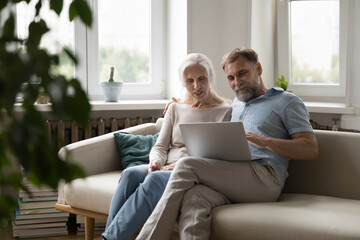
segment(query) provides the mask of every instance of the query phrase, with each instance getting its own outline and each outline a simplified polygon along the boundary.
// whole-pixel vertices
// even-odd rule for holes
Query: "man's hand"
[[[160,170],[160,163],[158,161],[154,161],[149,164],[148,173],[155,171]]]
[[[248,141],[252,144],[259,147],[268,147],[266,143],[267,138],[262,136],[257,135],[251,132],[246,132],[246,136]]]
[[[177,101],[179,100],[174,97],[172,97],[172,101],[171,101],[168,103],[167,103],[163,112],[164,116],[166,112],[171,104],[175,102],[179,102]]]
[[[250,132],[246,132],[247,139],[250,143],[259,147],[267,148],[279,154],[291,159],[298,160],[316,160],[318,156],[318,147],[316,139],[313,133],[309,132],[303,132],[295,133],[291,135],[291,139],[284,139],[272,138],[261,136],[255,134]]]
[[[161,168],[161,170],[167,171],[175,169],[174,168],[176,163],[171,163],[173,164],[167,165]]]

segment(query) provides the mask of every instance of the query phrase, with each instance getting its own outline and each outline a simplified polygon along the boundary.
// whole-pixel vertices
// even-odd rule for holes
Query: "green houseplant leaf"
[[[50,30],[43,19],[39,19],[41,20],[37,22],[34,21],[30,23],[29,28],[29,34],[27,42],[26,41],[27,47],[33,47],[37,48],[44,34],[48,32]]]
[[[15,29],[15,18],[13,14],[10,14],[9,18],[6,21],[4,25],[3,32],[4,37],[10,37],[8,38],[14,37]]]
[[[279,77],[277,82],[275,82],[275,84],[276,86],[284,89],[284,91],[286,91],[288,87],[288,81],[286,81],[285,77],[282,75],[283,76]]]
[[[3,0],[1,1],[0,2],[0,10],[4,9],[7,5],[8,4],[8,0]]]
[[[79,16],[81,20],[89,26],[91,26],[92,22],[92,14],[90,8],[84,0],[74,0],[71,4],[69,10],[69,18],[71,22],[76,16]]]
[[[22,178],[25,174],[32,183],[38,186],[47,185],[56,188],[59,180],[70,181],[77,177],[85,177],[84,170],[68,161],[63,161],[58,155],[58,146],[64,141],[57,137],[49,137],[42,114],[38,111],[34,104],[38,96],[43,91],[52,98],[52,115],[57,119],[69,119],[85,126],[88,121],[90,113],[90,106],[86,92],[82,89],[78,79],[68,78],[52,70],[59,65],[60,53],[51,54],[40,46],[40,42],[45,34],[51,30],[45,20],[41,18],[39,14],[42,9],[42,0],[37,0],[34,10],[35,17],[28,27],[29,33],[27,39],[18,39],[15,35],[15,16],[10,13],[7,19],[0,24],[0,149],[0,187],[6,189],[10,188],[16,192],[21,188],[26,190],[22,183]],[[11,219],[14,211],[17,206],[17,200],[12,196],[1,194],[0,199],[0,228],[6,226]],[[69,9],[70,15],[74,17],[78,16],[85,25],[90,26],[92,21],[91,10],[84,0],[73,0],[71,4],[73,7]],[[59,16],[63,10],[63,0],[50,0],[50,11],[54,11]],[[29,4],[30,0],[1,0],[0,10],[8,6],[13,7],[15,3],[24,2]],[[16,96],[20,91],[24,94],[21,113],[15,111]],[[68,49],[64,49],[65,55],[76,64],[75,55]],[[20,174],[19,164],[23,168]],[[75,9],[75,15],[71,12]]]
[[[54,10],[57,14],[58,15],[60,16],[61,11],[62,13],[63,4],[63,0],[51,0],[50,3],[50,9]]]

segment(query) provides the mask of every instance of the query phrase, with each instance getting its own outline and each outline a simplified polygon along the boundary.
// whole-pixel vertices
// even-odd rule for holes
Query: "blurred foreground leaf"
[[[15,34],[16,17],[10,13],[5,20],[5,15],[1,15],[0,36],[0,187],[1,191],[0,200],[0,230],[12,219],[14,211],[18,205],[17,198],[3,194],[3,190],[11,188],[14,192],[27,189],[23,184],[23,176],[25,176],[36,186],[46,185],[56,189],[59,181],[63,179],[68,182],[75,178],[85,176],[84,171],[78,166],[58,158],[58,144],[63,139],[49,138],[46,126],[43,117],[34,104],[39,94],[43,92],[51,98],[52,115],[57,119],[72,120],[83,126],[87,124],[90,113],[90,105],[86,94],[77,79],[66,77],[54,71],[59,65],[60,54],[50,54],[47,50],[40,47],[40,43],[44,35],[51,30],[45,20],[41,18],[39,14],[42,10],[42,0],[35,0],[35,17],[28,27],[29,34],[27,39],[19,39]],[[87,26],[91,26],[92,18],[90,9],[85,0],[72,0],[76,12],[73,18],[79,17]],[[63,0],[50,0],[50,11],[54,11],[58,16],[63,10]],[[31,0],[0,0],[0,10],[5,11],[7,7],[12,7],[16,3],[22,2],[29,3]],[[22,111],[14,112],[16,97],[20,91],[23,95]],[[69,59],[76,64],[76,58],[70,49],[63,49]]]

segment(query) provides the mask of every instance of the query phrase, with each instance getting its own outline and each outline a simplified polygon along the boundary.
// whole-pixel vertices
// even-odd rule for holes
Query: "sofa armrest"
[[[85,172],[87,176],[121,169],[121,163],[118,158],[114,137],[114,132],[106,134],[100,136],[84,140],[67,145],[60,149],[59,155],[63,160],[70,161],[80,166]],[[159,120],[155,123],[147,123],[143,124],[120,130],[122,132],[126,132],[137,135],[155,134],[160,130],[161,126],[162,120]],[[65,204],[64,191],[65,182],[61,181],[58,186],[58,203]]]
[[[79,165],[85,171],[86,175],[91,175],[111,171],[117,170],[121,168],[120,162],[118,158],[116,150],[116,146],[114,140],[113,132],[99,136],[84,140],[74,143],[67,145],[59,150],[59,156],[63,159],[72,162]],[[155,123],[147,123],[143,124],[121,130],[121,132],[127,132],[133,134],[140,135],[155,134],[157,131]]]

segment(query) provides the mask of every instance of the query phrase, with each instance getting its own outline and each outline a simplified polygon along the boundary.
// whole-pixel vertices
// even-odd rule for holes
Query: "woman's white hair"
[[[212,64],[209,58],[203,54],[199,53],[192,53],[187,55],[187,56],[184,60],[180,65],[178,71],[179,75],[179,79],[181,82],[183,86],[184,84],[184,73],[186,69],[190,66],[198,64],[204,67],[206,70],[211,87],[213,87],[213,86],[215,79],[215,72]]]

